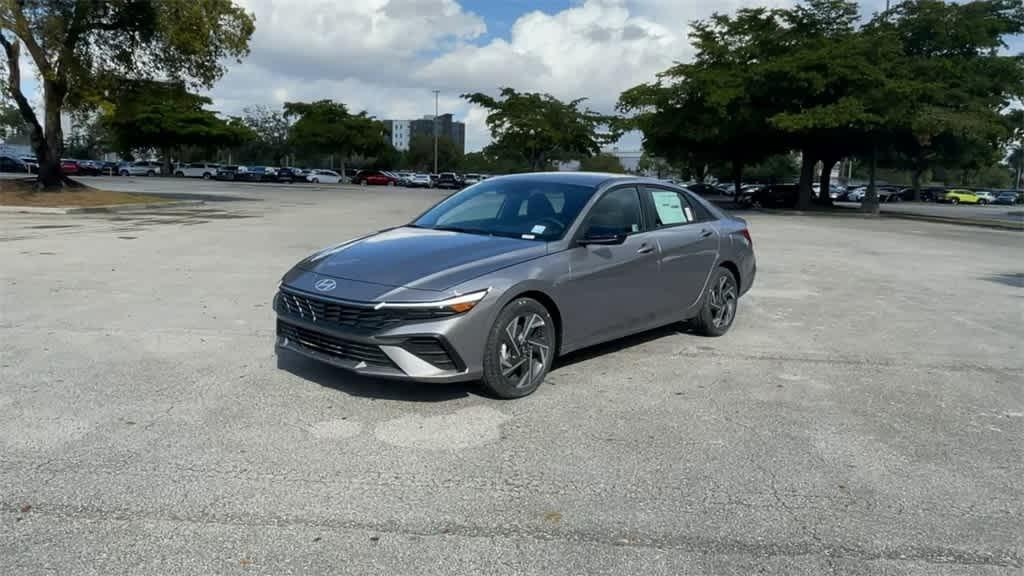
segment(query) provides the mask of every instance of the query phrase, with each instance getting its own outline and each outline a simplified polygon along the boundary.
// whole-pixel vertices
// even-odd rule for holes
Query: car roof
[[[644,178],[621,174],[593,172],[539,172],[497,176],[493,178],[510,179],[551,183],[597,187],[609,181],[617,180],[626,181],[634,181],[640,183],[667,184],[654,178]]]

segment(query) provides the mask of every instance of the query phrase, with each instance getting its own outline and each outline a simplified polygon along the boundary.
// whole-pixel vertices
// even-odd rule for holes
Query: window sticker
[[[688,222],[692,220],[692,214],[687,206],[685,213],[682,204],[677,193],[669,191],[661,191],[653,190],[651,194],[659,220],[662,225],[670,225]]]
[[[547,228],[543,225],[535,225],[531,230],[532,235],[533,234],[543,234],[546,229]]]

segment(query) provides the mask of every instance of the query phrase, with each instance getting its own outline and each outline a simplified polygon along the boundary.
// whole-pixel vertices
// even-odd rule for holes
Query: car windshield
[[[412,223],[418,227],[478,234],[523,238],[530,240],[550,241],[560,239],[595,191],[593,187],[527,180],[514,180],[492,179],[470,187],[444,200]]]

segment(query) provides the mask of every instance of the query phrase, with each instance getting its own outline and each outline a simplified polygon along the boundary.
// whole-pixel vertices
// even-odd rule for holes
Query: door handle
[[[654,248],[653,247],[646,244],[642,244],[640,248],[637,251],[637,253],[642,254],[647,254],[653,252]]]
[[[704,238],[711,236],[713,233],[713,231],[709,229],[702,229],[701,232],[701,237]]]

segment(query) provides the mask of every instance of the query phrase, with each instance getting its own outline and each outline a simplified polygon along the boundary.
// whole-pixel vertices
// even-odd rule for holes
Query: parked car
[[[276,169],[276,181],[285,183],[300,182],[305,181],[303,174],[301,169],[293,167],[281,167]]]
[[[16,159],[20,160],[25,166],[27,171],[34,173],[38,171],[38,161],[36,157],[32,156],[22,156]]]
[[[479,174],[472,173],[468,173],[463,176],[463,185],[468,186],[476,184],[480,182],[481,178]]]
[[[353,182],[360,185],[379,185],[394,186],[398,184],[398,178],[394,175],[383,171],[367,170],[362,170],[356,174]]]
[[[1013,205],[1017,204],[1018,200],[1018,196],[1016,192],[1006,191],[997,193],[991,204],[1002,205]]]
[[[986,205],[994,202],[996,198],[996,194],[994,192],[986,190],[973,190],[974,194],[978,197],[978,203],[982,205]]]
[[[337,172],[333,170],[321,169],[315,169],[306,172],[306,181],[314,183],[339,183],[342,179],[341,175]]]
[[[66,175],[78,175],[80,169],[78,161],[73,159],[61,159],[61,172]]]
[[[103,171],[103,163],[98,161],[90,160],[75,160],[78,164],[78,175],[93,176],[101,175]]]
[[[439,173],[435,183],[435,187],[447,189],[457,189],[462,188],[463,184],[457,175],[457,174],[451,172]]]
[[[29,170],[25,163],[20,159],[9,156],[0,156],[0,172],[29,172]]]
[[[979,204],[979,198],[971,191],[964,189],[951,189],[946,191],[944,195],[937,201],[956,205],[961,203],[968,204]]]
[[[155,176],[162,173],[162,166],[160,162],[152,161],[136,161],[122,163],[119,168],[119,174],[123,176]]]
[[[175,171],[175,176],[182,177],[192,177],[197,178],[210,179],[215,177],[220,165],[212,163],[188,163],[186,164],[178,164]]]
[[[423,173],[416,173],[409,180],[408,186],[416,188],[430,188],[433,184],[429,174]]]
[[[877,186],[877,194],[879,203],[897,202],[902,201],[901,189],[894,186]]]
[[[688,190],[703,197],[710,196],[718,196],[721,192],[716,187],[707,183],[696,182],[682,185]]]
[[[411,179],[415,175],[411,172],[398,172],[394,174],[398,181],[398,185],[405,186],[409,186]]]
[[[518,174],[482,183],[447,197],[407,226],[387,229],[315,254],[297,263],[281,280],[273,305],[276,316],[276,349],[282,354],[295,353],[367,376],[431,382],[481,381],[492,395],[519,399],[537,390],[558,355],[663,325],[690,319],[697,333],[716,337],[728,332],[737,314],[738,299],[751,288],[757,266],[746,221],[729,215],[685,189],[629,176],[594,173]]]
[[[748,198],[744,197],[744,203],[755,206],[764,207],[785,207],[787,208],[796,206],[798,199],[798,185],[794,184],[785,184],[783,185],[771,185],[758,188],[752,192]]]
[[[245,166],[231,165],[223,165],[219,167],[214,176],[215,180],[230,181],[235,180],[238,175],[240,170],[245,170]]]
[[[243,171],[241,170],[236,173],[236,180],[255,182],[270,182],[276,180],[276,168],[265,166],[249,166]]]

